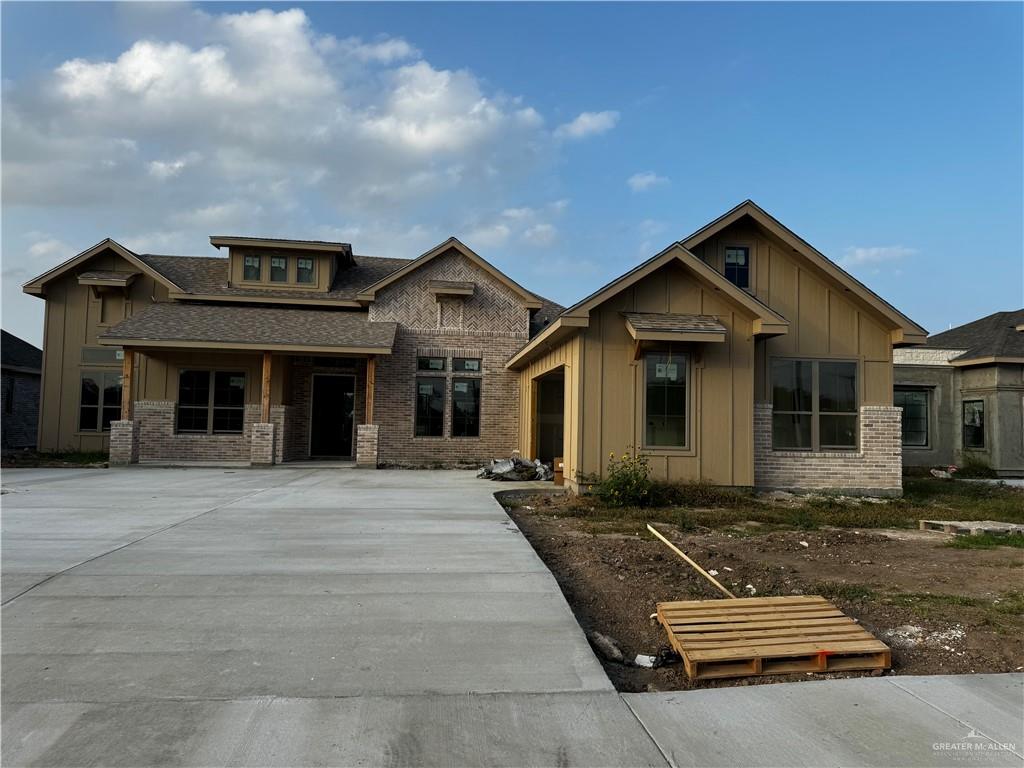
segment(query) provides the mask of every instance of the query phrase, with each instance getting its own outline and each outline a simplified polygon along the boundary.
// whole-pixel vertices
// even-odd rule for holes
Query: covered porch
[[[363,313],[198,305],[157,305],[102,334],[101,343],[123,349],[121,417],[110,425],[110,458],[111,464],[184,462],[245,463],[264,466],[291,461],[322,460],[353,461],[360,466],[378,466],[378,428],[374,416],[377,358],[391,353],[395,331],[394,323],[369,323]]]

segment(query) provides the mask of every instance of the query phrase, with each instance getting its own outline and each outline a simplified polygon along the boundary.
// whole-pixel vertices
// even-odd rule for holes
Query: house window
[[[748,247],[726,247],[725,253],[724,276],[739,288],[750,289],[750,263]]]
[[[857,444],[857,367],[855,362],[780,359],[772,360],[773,423],[772,428],[773,448],[785,450],[853,450]]]
[[[270,258],[270,280],[273,282],[287,282],[287,258],[275,256]]]
[[[927,447],[929,443],[928,426],[928,391],[921,389],[895,389],[894,394],[894,406],[902,408],[902,445],[909,447]]]
[[[984,400],[965,400],[962,404],[963,434],[963,447],[967,449],[984,449],[985,443]]]
[[[245,397],[245,374],[241,372],[198,370],[181,370],[179,376],[177,431],[184,433],[239,433],[243,431]]]
[[[481,359],[477,358],[453,358],[453,370],[457,372],[466,372],[479,373],[481,370]]]
[[[314,259],[301,257],[296,259],[296,278],[298,283],[303,283],[308,284],[314,282]]]
[[[415,427],[415,435],[419,437],[443,437],[445,379],[438,377],[421,377],[416,379],[417,393]]]
[[[417,369],[421,371],[442,371],[446,370],[446,359],[443,357],[419,357],[417,360]]]
[[[109,432],[111,421],[120,419],[122,391],[121,376],[120,372],[108,371],[88,371],[81,374],[79,418],[79,432]]]
[[[477,378],[454,378],[452,386],[452,437],[478,437],[480,428],[480,398],[481,380]]]
[[[645,445],[649,447],[687,447],[687,378],[688,356],[669,352],[651,353],[645,354]]]
[[[243,279],[247,281],[259,281],[261,278],[261,256],[249,254],[244,256],[243,265]]]

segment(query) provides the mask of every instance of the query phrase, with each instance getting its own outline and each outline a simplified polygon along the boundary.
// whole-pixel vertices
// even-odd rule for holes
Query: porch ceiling
[[[395,323],[369,321],[365,312],[294,309],[290,308],[236,306],[185,303],[155,303],[99,335],[100,344],[118,346],[194,348],[352,354],[391,354],[397,327]]]

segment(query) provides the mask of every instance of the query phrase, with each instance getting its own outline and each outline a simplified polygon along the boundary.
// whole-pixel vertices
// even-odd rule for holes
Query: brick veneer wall
[[[529,339],[529,311],[518,294],[455,251],[441,256],[380,292],[368,311],[370,321],[394,321],[400,323],[392,354],[377,359],[374,423],[379,424],[378,457],[381,465],[435,465],[474,464],[490,458],[507,456],[518,447],[519,384],[517,375],[503,368],[506,361]],[[447,369],[443,374],[422,372],[426,376],[442,375],[446,378],[444,434],[440,437],[415,437],[417,356],[445,356]],[[451,436],[452,378],[475,376],[470,373],[456,373],[451,370],[452,357],[472,357],[481,358],[481,394],[480,437],[462,438]],[[474,294],[464,299],[444,298],[440,304],[424,285],[430,279],[474,282]]]
[[[248,403],[245,407],[243,430],[242,434],[179,434],[175,432],[175,401],[135,401],[134,415],[139,427],[139,461],[242,461],[249,462],[251,458],[252,424],[260,421],[260,405]]]
[[[357,426],[356,455],[356,466],[367,468],[378,468],[378,446],[379,426],[374,424],[362,424]]]
[[[326,362],[309,356],[291,358],[290,381],[290,402],[287,428],[284,438],[280,441],[284,461],[309,458],[309,434],[312,376],[314,373],[355,375],[354,421],[356,425],[363,423],[365,416],[366,360],[362,358],[338,358],[331,361],[331,365],[318,364]]]
[[[861,406],[859,417],[860,446],[858,451],[807,452],[803,451],[776,451],[772,449],[772,404],[756,403],[754,417],[754,462],[755,485],[762,488],[777,488],[795,490],[830,490],[869,495],[897,496],[902,494],[901,408],[886,406]]]
[[[275,423],[253,423],[251,427],[251,450],[250,457],[252,465],[269,465],[274,463],[275,431]]]
[[[23,372],[6,370],[2,374],[1,400],[3,413],[3,427],[0,431],[0,445],[5,449],[29,448],[36,446],[37,440],[40,388],[40,375]],[[13,395],[10,403],[6,402],[9,395]]]
[[[139,420],[116,420],[111,422],[110,428],[109,451],[109,462],[113,465],[125,465],[139,462]]]

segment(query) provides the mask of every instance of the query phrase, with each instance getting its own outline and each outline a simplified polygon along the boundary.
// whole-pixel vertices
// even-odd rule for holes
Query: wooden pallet
[[[891,667],[891,650],[821,596],[793,596],[705,600],[658,603],[657,616],[667,632],[671,645],[682,656],[689,679],[700,679],[807,672],[885,669]]]
[[[990,533],[1003,535],[1016,534],[1020,535],[1024,534],[1024,525],[994,521],[961,521],[939,520],[919,520],[919,530],[934,530],[957,535],[975,535]]]

